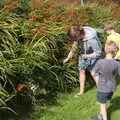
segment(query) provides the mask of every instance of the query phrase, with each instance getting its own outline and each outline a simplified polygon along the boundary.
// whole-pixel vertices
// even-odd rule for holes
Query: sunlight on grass
[[[94,88],[85,93],[84,95],[77,98],[74,97],[75,93],[79,90],[77,89],[76,89],[71,93],[59,94],[58,98],[56,102],[57,103],[49,106],[45,106],[43,107],[37,106],[35,107],[35,111],[32,115],[32,120],[34,119],[35,120],[90,120],[91,117],[96,115],[98,113],[99,109],[99,107],[96,101],[96,88]],[[119,85],[117,90],[114,95],[110,105],[108,109],[111,119],[112,120],[119,120],[120,116],[120,94],[119,96],[120,90],[120,85]]]

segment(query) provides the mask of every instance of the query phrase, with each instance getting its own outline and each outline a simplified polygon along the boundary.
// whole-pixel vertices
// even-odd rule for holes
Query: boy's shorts
[[[83,59],[79,58],[79,60],[78,64],[79,70],[86,70],[91,71],[93,68],[97,60],[97,58],[91,59],[92,60]]]
[[[110,101],[113,95],[113,92],[108,93],[98,92],[97,93],[97,101],[102,104],[106,103],[109,99]]]

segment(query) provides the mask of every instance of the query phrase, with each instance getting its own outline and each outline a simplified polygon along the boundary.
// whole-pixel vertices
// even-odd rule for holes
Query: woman
[[[77,96],[82,95],[84,93],[85,81],[85,76],[86,78],[85,71],[87,70],[92,71],[92,69],[94,66],[98,58],[99,59],[102,55],[102,48],[96,33],[95,29],[92,28],[87,26],[82,27],[78,25],[74,25],[76,26],[71,26],[69,30],[68,29],[68,34],[69,38],[73,41],[72,47],[67,57],[64,61],[64,63],[68,62],[73,56],[76,50],[77,49],[79,48],[80,49],[79,58],[79,65],[78,63],[79,71],[79,77],[80,87],[80,91],[75,95]],[[98,77],[94,78],[97,85],[97,78]]]

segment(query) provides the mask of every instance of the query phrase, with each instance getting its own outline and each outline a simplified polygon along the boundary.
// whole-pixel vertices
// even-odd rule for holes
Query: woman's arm
[[[77,41],[74,41],[73,45],[72,43],[72,47],[66,59],[64,59],[63,63],[65,63],[69,61],[73,56],[76,51],[77,47]]]

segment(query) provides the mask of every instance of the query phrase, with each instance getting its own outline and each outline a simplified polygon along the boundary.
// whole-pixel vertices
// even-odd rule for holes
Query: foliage
[[[7,101],[8,99],[12,101],[12,97],[10,96],[21,94],[27,89],[19,89],[19,92],[17,88],[21,85],[26,86],[28,90],[32,90],[31,96],[32,95],[38,96],[42,94],[45,95],[50,93],[54,93],[56,91],[66,91],[77,85],[78,79],[78,74],[77,69],[76,58],[71,60],[71,62],[63,65],[62,62],[64,58],[67,55],[71,45],[71,42],[68,42],[68,39],[66,35],[66,30],[68,29],[69,25],[76,24],[88,25],[92,26],[96,28],[101,26],[104,21],[112,20],[119,25],[119,19],[118,21],[119,16],[118,12],[120,7],[117,7],[117,12],[115,5],[111,7],[111,3],[108,7],[101,5],[101,3],[92,4],[90,3],[85,5],[85,7],[80,6],[77,4],[72,5],[70,4],[65,4],[61,3],[57,4],[57,2],[53,0],[46,0],[42,2],[31,0],[3,0],[0,4],[0,55],[0,79],[1,87],[0,92],[2,93],[0,99],[3,102],[0,104],[7,106]],[[105,39],[105,35],[103,33],[99,35],[102,40]],[[117,17],[113,16],[117,13]],[[119,27],[117,29],[119,32]],[[102,41],[103,45],[105,43]],[[3,96],[6,95],[6,97]]]

